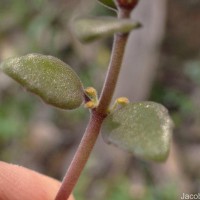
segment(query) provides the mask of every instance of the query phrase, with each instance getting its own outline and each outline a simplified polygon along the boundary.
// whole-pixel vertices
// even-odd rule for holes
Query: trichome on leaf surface
[[[117,81],[120,70],[125,48],[130,31],[139,27],[139,23],[134,22],[130,17],[130,13],[135,7],[139,0],[99,0],[100,3],[117,11],[118,18],[107,17],[82,18],[74,20],[73,27],[74,33],[81,42],[90,42],[103,36],[114,35],[114,42],[110,61],[104,85],[99,98],[95,89],[91,87],[85,89],[78,76],[72,68],[57,58],[38,54],[30,54],[15,58],[10,58],[1,63],[0,68],[7,74],[23,86],[28,90],[42,98],[46,103],[62,109],[74,109],[84,104],[86,108],[90,109],[91,116],[81,142],[75,155],[64,178],[55,200],[67,200],[73,189],[87,161],[99,134],[100,130],[103,124],[103,137],[106,143],[113,144],[122,148],[141,158],[158,161],[162,161],[166,159],[169,152],[170,143],[172,132],[173,124],[166,108],[158,103],[150,102],[129,103],[128,99],[124,97],[117,99],[114,104],[110,106],[111,101]]]

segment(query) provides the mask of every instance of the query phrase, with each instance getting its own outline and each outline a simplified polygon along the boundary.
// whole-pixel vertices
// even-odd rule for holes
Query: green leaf
[[[115,33],[127,33],[136,28],[140,27],[140,23],[136,23],[129,19],[119,19],[112,17],[97,17],[95,18],[86,18],[76,19],[73,24],[73,31],[80,41],[85,42],[90,42],[100,38],[104,36],[109,36],[114,34]]]
[[[99,2],[105,6],[113,10],[117,10],[117,8],[113,0],[98,0],[98,2]]]
[[[161,161],[165,160],[168,156],[170,143],[172,132],[173,124],[166,108],[158,103],[150,102],[143,102],[139,103],[131,103],[110,114],[105,120],[104,124],[110,132],[103,132],[103,137],[106,142],[111,143],[122,148],[131,152],[138,156],[143,158],[152,160]]]
[[[37,54],[30,54],[21,57],[11,58],[4,61],[0,66],[0,67],[4,72],[22,85],[28,90],[34,93],[39,96],[47,103],[54,106],[64,109],[73,109],[79,107],[83,101],[83,89],[82,84],[79,78],[75,72],[66,64],[60,60],[54,57]]]

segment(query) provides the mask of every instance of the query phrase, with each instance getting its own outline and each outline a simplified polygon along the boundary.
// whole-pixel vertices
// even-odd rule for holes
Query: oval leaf
[[[122,148],[131,152],[138,156],[148,159],[159,161],[165,160],[168,155],[170,143],[173,124],[171,120],[165,107],[159,104],[152,102],[143,102],[139,103],[131,103],[110,114],[105,120],[104,125],[111,131],[107,133],[103,132],[103,137],[106,142],[111,143]]]
[[[22,85],[28,90],[38,95],[47,103],[60,108],[65,109],[72,109],[76,108],[80,106],[83,100],[83,88],[80,80],[76,73],[66,64],[60,60],[54,57],[50,56],[46,56],[38,54],[28,54],[28,55],[20,57],[15,58],[11,58],[3,62],[0,67],[4,72]]]
[[[113,10],[117,10],[117,8],[113,0],[98,0],[98,2],[99,2],[105,6]]]
[[[136,23],[129,19],[119,19],[112,17],[100,17],[96,18],[86,18],[76,19],[74,23],[73,24],[73,31],[80,41],[85,42],[90,42],[95,40],[103,36],[109,36],[114,34],[115,33],[127,33],[136,28],[140,27],[140,23]]]

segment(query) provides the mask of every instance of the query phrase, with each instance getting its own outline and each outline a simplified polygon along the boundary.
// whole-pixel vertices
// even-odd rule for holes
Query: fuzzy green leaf
[[[90,42],[100,38],[104,36],[109,36],[114,34],[115,33],[127,33],[134,29],[139,28],[141,24],[137,23],[136,23],[129,19],[119,19],[112,17],[98,17],[94,18],[85,18],[77,19],[74,21],[72,29],[80,41],[85,42]]]
[[[113,0],[98,0],[100,3],[109,8],[113,10],[117,10],[117,8]]]
[[[103,132],[103,137],[106,142],[111,143],[122,148],[131,152],[140,157],[147,159],[158,161],[162,161],[166,159],[168,155],[169,151],[170,143],[172,132],[173,124],[168,113],[167,109],[163,106],[157,103],[151,102],[142,102],[140,103],[131,103],[110,114],[105,120],[104,124],[110,132]]]
[[[11,58],[4,61],[0,66],[0,67],[4,72],[22,85],[28,90],[38,95],[47,103],[54,106],[64,109],[73,109],[79,107],[83,101],[83,89],[81,81],[77,75],[70,67],[60,60],[54,57],[37,54],[30,54],[21,57]]]

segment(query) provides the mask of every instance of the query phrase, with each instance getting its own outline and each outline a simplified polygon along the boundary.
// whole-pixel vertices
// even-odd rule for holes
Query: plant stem
[[[87,161],[96,141],[100,131],[102,123],[107,114],[107,111],[111,101],[115,88],[120,70],[124,53],[126,42],[127,42],[128,34],[116,34],[114,38],[114,42],[112,52],[111,59],[105,82],[102,91],[99,102],[97,108],[92,110],[90,120],[88,124],[80,144],[74,157],[62,182],[62,184],[56,196],[55,200],[67,200],[72,192],[75,185]],[[119,18],[128,18],[131,13],[123,10],[118,15]]]
[[[55,200],[67,200],[72,192],[73,189],[85,165],[87,161],[95,143],[100,131],[101,125],[104,118],[100,116],[95,112],[93,112],[85,132],[79,146],[73,159],[67,172],[65,177],[64,177],[63,181],[56,198]]]
[[[112,99],[113,95],[116,85],[122,61],[123,54],[127,38],[127,35],[124,35],[116,34],[114,37],[113,53],[111,59],[111,60],[105,82],[103,88],[100,98],[99,102],[99,106],[97,107],[97,111],[102,114],[106,113]]]
[[[97,107],[97,111],[102,114],[106,113],[109,106],[110,105],[117,82],[121,67],[125,48],[129,34],[128,33],[124,34],[123,34],[117,33],[119,34],[115,34],[111,58],[107,74],[102,91],[99,102],[99,106]],[[130,16],[130,11],[122,10],[120,10],[118,16],[118,18],[122,19],[123,18],[129,18]]]

